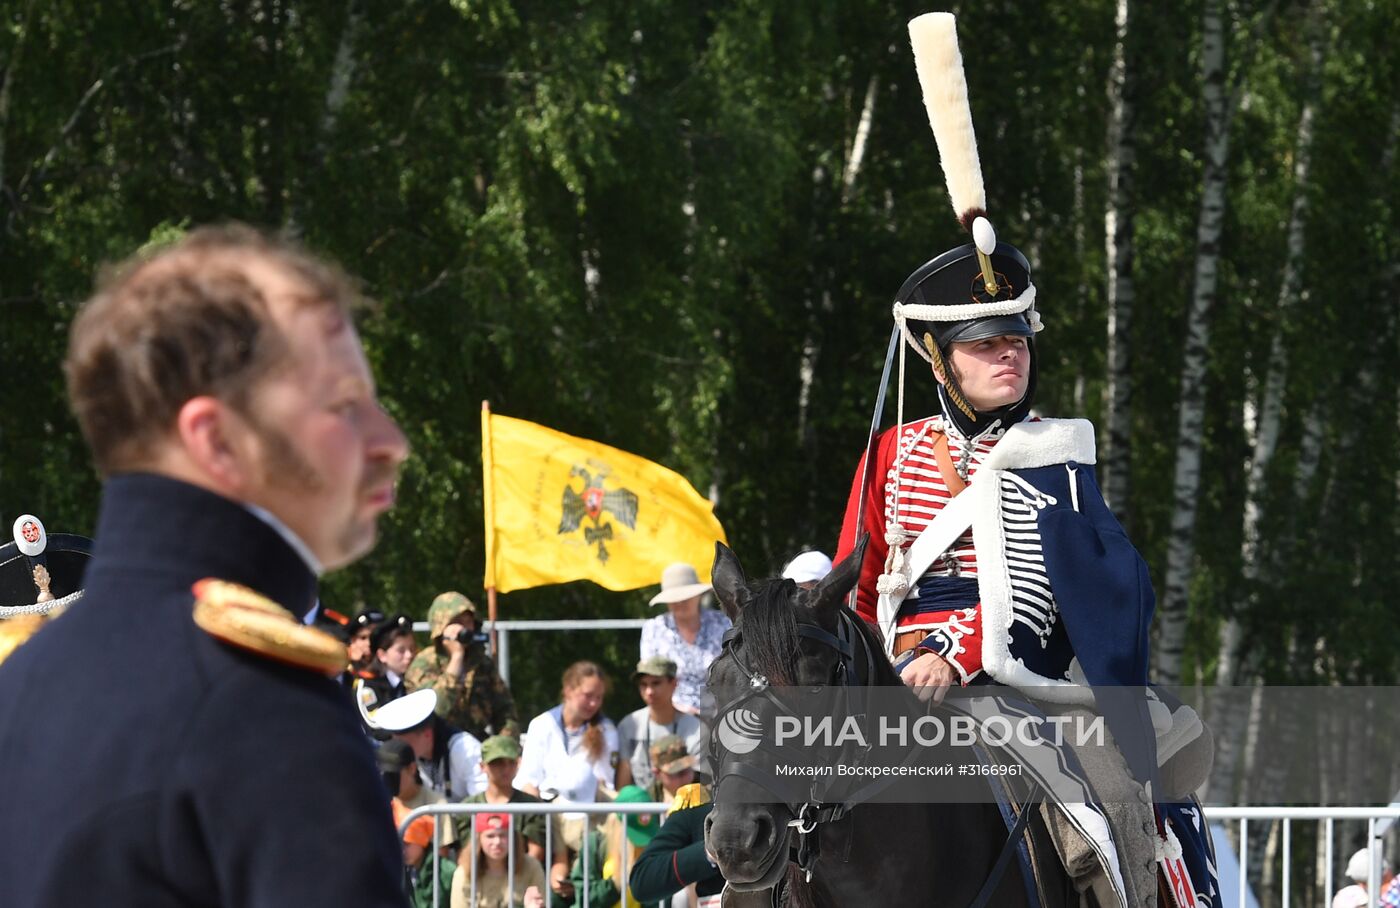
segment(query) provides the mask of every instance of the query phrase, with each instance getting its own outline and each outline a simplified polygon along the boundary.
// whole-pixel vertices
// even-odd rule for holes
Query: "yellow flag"
[[[486,559],[485,585],[501,592],[584,579],[614,590],[628,590],[658,583],[663,569],[672,562],[689,562],[708,580],[716,541],[727,541],[723,529],[713,514],[711,502],[697,493],[684,477],[653,462],[597,442],[570,436],[533,423],[482,411],[483,467],[485,479]]]

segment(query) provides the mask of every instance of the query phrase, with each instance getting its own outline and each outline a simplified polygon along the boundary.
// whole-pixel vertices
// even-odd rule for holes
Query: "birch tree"
[[[1305,293],[1301,283],[1305,259],[1306,226],[1310,192],[1310,168],[1315,110],[1320,92],[1323,44],[1326,27],[1321,0],[1313,0],[1308,11],[1308,54],[1293,156],[1293,198],[1285,239],[1284,268],[1277,301],[1269,321],[1272,335],[1260,399],[1245,394],[1242,418],[1252,445],[1247,463],[1242,524],[1241,578],[1245,599],[1226,615],[1220,631],[1216,683],[1226,694],[1217,701],[1221,709],[1213,711],[1222,729],[1239,728],[1239,697],[1231,696],[1229,688],[1253,680],[1255,666],[1239,664],[1245,616],[1251,615],[1259,600],[1259,579],[1264,558],[1260,551],[1260,527],[1265,489],[1265,479],[1278,445],[1289,366],[1289,334],[1292,313]],[[1238,744],[1233,735],[1224,734],[1217,743],[1218,779],[1234,779]]]
[[[323,159],[329,153],[337,123],[346,104],[358,61],[355,51],[355,44],[364,16],[358,0],[347,0],[344,21],[341,29],[326,88],[315,148],[316,159]],[[302,196],[298,193],[290,202],[283,231],[295,237],[302,235]]]
[[[1110,111],[1107,146],[1108,196],[1105,218],[1107,297],[1106,449],[1104,459],[1104,495],[1111,508],[1126,523],[1129,505],[1131,460],[1130,453],[1132,386],[1131,357],[1131,330],[1135,291],[1133,279],[1133,255],[1135,204],[1133,185],[1136,150],[1135,106],[1132,95],[1135,71],[1129,52],[1132,0],[1116,0],[1115,41],[1108,86]]]
[[[1204,420],[1205,386],[1211,328],[1210,317],[1217,290],[1221,254],[1220,245],[1228,198],[1228,157],[1234,109],[1227,77],[1226,42],[1227,22],[1224,0],[1205,0],[1201,38],[1201,94],[1205,117],[1200,200],[1197,219],[1194,272],[1183,347],[1178,396],[1177,438],[1164,590],[1158,612],[1160,634],[1156,649],[1156,678],[1165,684],[1179,682],[1188,613],[1188,598],[1195,550],[1194,541],[1200,489]]]

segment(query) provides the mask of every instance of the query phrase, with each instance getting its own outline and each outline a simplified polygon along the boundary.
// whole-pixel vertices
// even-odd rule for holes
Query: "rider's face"
[[[950,345],[948,361],[963,393],[973,408],[985,412],[994,410],[1017,403],[1025,396],[1029,381],[1030,353],[1026,338],[1012,334],[966,342],[956,342]],[[935,368],[935,376],[942,384],[943,378]]]

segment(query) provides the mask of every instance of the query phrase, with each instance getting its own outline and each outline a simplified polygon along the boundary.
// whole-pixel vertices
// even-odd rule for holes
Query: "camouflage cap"
[[[465,612],[475,616],[477,612],[475,604],[460,592],[450,591],[439,594],[433,601],[428,612],[428,616],[430,638],[436,639],[441,636],[446,627]]]
[[[488,764],[498,759],[520,759],[522,751],[517,738],[506,735],[496,735],[486,739],[481,745],[481,763]]]
[[[654,656],[639,661],[633,674],[634,680],[642,676],[651,676],[673,678],[677,677],[677,663],[663,656]]]
[[[659,772],[678,773],[695,766],[695,758],[689,753],[685,743],[678,735],[666,735],[652,744],[649,753],[653,767]]]

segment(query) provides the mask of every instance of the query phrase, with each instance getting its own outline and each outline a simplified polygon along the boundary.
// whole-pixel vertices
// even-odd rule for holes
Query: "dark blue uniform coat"
[[[0,818],[0,906],[90,906],[400,906],[401,857],[387,796],[357,718],[336,683],[310,670],[287,667],[220,643],[193,624],[191,584],[209,576],[245,584],[301,615],[316,596],[316,578],[277,532],[237,503],[172,479],[133,473],[107,482],[83,599],[0,666],[0,756],[5,792]]]

